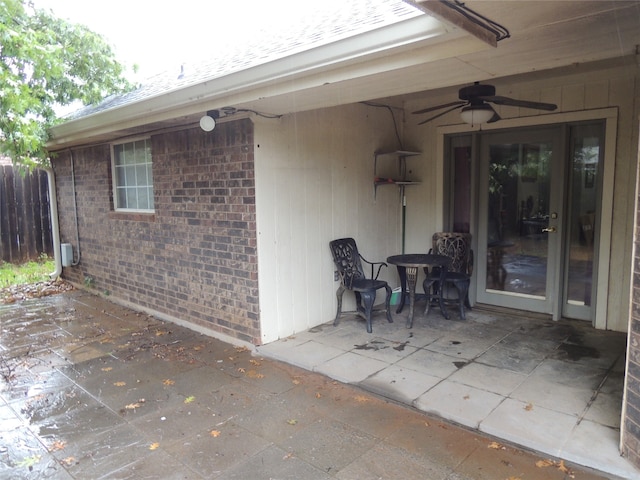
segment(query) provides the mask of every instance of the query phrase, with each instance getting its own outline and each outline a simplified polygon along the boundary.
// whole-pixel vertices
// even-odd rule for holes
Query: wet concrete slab
[[[247,348],[231,345],[129,309],[82,291],[77,291],[0,307],[0,478],[103,479],[372,479],[426,478],[440,480],[528,478],[556,480],[570,477],[559,466],[559,460],[515,447],[364,390],[290,364],[264,358]],[[390,361],[401,363],[400,346],[404,345],[407,354],[417,354],[415,343],[407,349],[408,332],[401,323],[379,326],[379,342],[357,342],[363,349],[334,364],[344,370],[357,358]],[[455,353],[457,335],[444,327],[430,338],[420,340],[457,360],[466,361]],[[374,371],[364,373],[373,387],[404,377],[402,365],[382,378]],[[573,479],[592,480],[613,477],[567,464]],[[451,374],[457,367],[443,364],[440,375]],[[403,395],[420,396],[420,387]],[[498,341],[492,328],[483,333]],[[340,340],[349,344],[353,339],[348,335]],[[535,464],[541,461],[550,462],[545,468]],[[430,376],[435,386],[440,377]]]

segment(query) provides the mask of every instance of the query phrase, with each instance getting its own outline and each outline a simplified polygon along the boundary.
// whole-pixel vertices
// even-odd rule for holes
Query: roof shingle
[[[276,25],[265,25],[257,32],[243,37],[241,30],[234,39],[218,40],[218,48],[207,50],[207,58],[203,57],[196,65],[183,65],[184,71],[182,75],[179,68],[169,70],[148,79],[133,91],[123,94],[110,96],[98,104],[86,106],[66,116],[65,120],[77,119],[147,99],[196,84],[217,79],[234,73],[353,36],[420,15],[421,11],[402,0],[345,0],[340,1],[316,2],[316,8],[302,17],[291,16],[286,28]]]

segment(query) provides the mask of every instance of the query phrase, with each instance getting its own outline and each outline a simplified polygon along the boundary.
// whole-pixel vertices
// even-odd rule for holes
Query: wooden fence
[[[17,264],[36,259],[43,253],[53,257],[53,252],[47,174],[43,169],[21,174],[10,165],[0,165],[0,253],[2,261]]]

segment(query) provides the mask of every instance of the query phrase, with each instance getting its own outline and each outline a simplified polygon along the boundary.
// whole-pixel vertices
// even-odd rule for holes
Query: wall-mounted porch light
[[[199,123],[202,130],[206,132],[212,131],[215,127],[216,123],[216,119],[218,119],[220,115],[218,110],[211,110],[207,111],[206,115],[202,116]]]

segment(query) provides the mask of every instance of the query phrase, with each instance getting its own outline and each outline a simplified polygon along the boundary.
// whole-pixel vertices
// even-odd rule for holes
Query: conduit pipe
[[[49,274],[51,279],[55,279],[59,277],[62,272],[61,247],[60,238],[58,217],[57,198],[55,180],[55,175],[52,167],[48,166],[43,168],[47,173],[50,210],[53,244],[55,267],[55,271]]]

